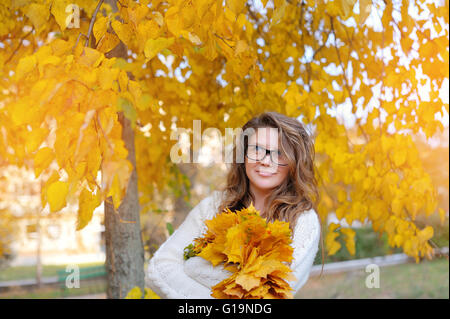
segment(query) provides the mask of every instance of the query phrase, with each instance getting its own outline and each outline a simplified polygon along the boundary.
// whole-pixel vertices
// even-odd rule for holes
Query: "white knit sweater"
[[[206,229],[204,221],[213,218],[221,201],[223,193],[215,190],[213,194],[203,199],[198,205],[193,208],[184,221],[174,232],[159,248],[149,262],[147,274],[147,285],[162,298],[177,299],[211,299],[211,287],[230,276],[231,272],[226,270],[220,265],[213,267],[211,263],[200,257],[192,257],[185,261],[183,257],[184,248],[193,242],[194,238],[201,236]],[[294,250],[291,266],[296,280],[288,283],[294,289],[293,295],[305,284],[308,279],[311,268],[318,250],[318,246],[320,235],[320,225],[318,217],[315,211],[311,209],[302,213],[298,218],[293,237],[292,246]]]

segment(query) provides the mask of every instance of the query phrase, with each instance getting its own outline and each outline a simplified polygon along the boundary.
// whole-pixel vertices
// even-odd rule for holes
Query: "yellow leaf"
[[[47,135],[48,135],[49,131],[47,128],[36,128],[32,130],[32,131],[28,138],[27,138],[25,146],[28,153],[33,153],[42,143]]]
[[[26,74],[32,71],[35,67],[37,63],[37,58],[33,55],[29,55],[31,56],[26,56],[20,59],[15,72],[15,76],[17,80],[19,80],[23,78]]]
[[[245,6],[245,2],[240,0],[227,0],[227,5],[230,9],[230,10],[234,12],[235,15],[237,15],[243,10]]]
[[[404,240],[404,236],[400,235],[401,234],[396,234],[394,237],[394,243],[396,246],[397,247],[401,247],[402,243],[403,245]]]
[[[49,9],[50,8],[45,5],[37,3],[32,3],[28,5],[23,9],[23,10],[26,15],[31,21],[35,28],[35,29],[39,30],[41,26],[45,24],[49,17],[50,13]]]
[[[196,20],[196,12],[195,7],[194,7],[192,2],[185,2],[185,3],[181,8],[179,15],[183,24],[183,29],[188,29],[192,27]]]
[[[60,176],[58,172],[54,170],[52,174],[48,179],[43,185],[41,189],[41,203],[43,208],[45,206],[47,202],[47,197],[46,199],[47,194],[47,190],[48,186],[55,182],[59,180]]]
[[[327,248],[328,255],[331,256],[335,254],[341,247],[341,244],[339,242],[335,241],[329,241],[326,246]]]
[[[397,149],[393,156],[394,164],[398,167],[402,165],[406,162],[407,157],[407,153],[406,149]]]
[[[349,228],[342,228],[341,231],[345,236],[344,241],[345,239],[345,244],[347,249],[352,256],[355,255],[355,234],[356,234],[354,230]]]
[[[344,20],[348,18],[352,13],[354,5],[356,2],[356,0],[344,0],[340,1],[333,1],[339,5],[339,9],[341,18],[345,19]]]
[[[203,43],[202,42],[200,38],[195,34],[191,32],[187,32],[183,30],[182,32],[181,30],[182,36],[186,38],[192,43],[195,45],[199,45]]]
[[[341,13],[340,8],[337,3],[336,1],[328,1],[325,7],[328,14],[332,16],[337,16]]]
[[[370,14],[371,13],[372,5],[372,1],[370,0],[359,0],[359,23],[362,24],[364,23]]]
[[[107,32],[105,34],[100,40],[96,48],[99,52],[105,53],[110,51],[114,48],[120,43],[120,39],[114,34]]]
[[[237,225],[228,230],[226,234],[227,241],[225,250],[222,252],[227,255],[229,262],[242,262],[243,258],[242,254],[244,245],[245,237],[241,232],[241,228]]]
[[[145,299],[160,299],[160,298],[154,291],[149,288],[144,288],[145,292],[144,300]]]
[[[57,181],[48,186],[47,193],[47,195],[46,193],[48,204],[49,202],[50,210],[51,212],[55,212],[61,210],[65,205],[66,207],[66,199],[69,189],[68,184],[65,182],[61,181]]]
[[[34,157],[34,168],[36,179],[40,175],[43,170],[47,168],[54,159],[55,155],[52,149],[48,147],[45,147],[38,150]]]
[[[424,242],[425,242],[432,238],[434,233],[433,228],[432,226],[426,226],[426,227],[418,232],[418,237],[419,241]]]
[[[197,255],[211,262],[213,266],[216,266],[222,262],[223,262],[226,257],[226,255],[225,254],[221,252],[221,250],[212,245],[208,245]]]
[[[342,206],[339,206],[336,210],[336,217],[340,220],[342,220],[344,217],[347,210],[346,211],[346,207]]]
[[[168,38],[160,37],[162,38],[154,39],[148,39],[146,42],[145,46],[144,53],[147,59],[148,60],[152,59],[155,56],[160,52],[170,46],[174,43],[174,37]]]
[[[206,49],[204,54],[207,59],[211,61],[215,59],[218,55],[216,47],[216,41],[212,35],[209,35],[208,38],[206,45]]]
[[[96,40],[96,43],[100,43],[99,42],[105,34],[107,30],[108,24],[108,17],[102,16],[100,17],[98,17],[95,22],[93,28],[93,33]]]
[[[325,240],[326,247],[327,249],[328,255],[333,255],[341,248],[341,244],[340,243],[336,241],[336,239],[339,235],[339,233],[333,231],[335,231],[341,225],[334,223],[330,223],[328,227],[328,231]]]
[[[111,22],[111,25],[113,29],[121,41],[127,46],[132,46],[132,42],[133,34],[129,25],[127,24],[123,24],[120,22],[116,20],[115,20]]]
[[[172,7],[171,7],[166,11],[165,18],[166,23],[169,30],[173,35],[177,36],[177,37],[181,35],[181,32],[183,28],[183,22],[180,14],[179,13],[179,8],[175,6],[174,6]]]
[[[288,5],[288,2],[285,0],[283,0],[282,4],[279,7],[275,8],[270,25],[270,27],[280,22],[280,21],[283,17],[285,14],[286,9]]]
[[[246,42],[247,41],[240,40],[236,43],[235,54],[236,56],[242,53],[247,51],[248,50],[248,46]]]
[[[100,64],[105,58],[103,54],[97,50],[93,49],[89,47],[85,47],[82,52],[80,56],[78,58],[77,62],[83,65],[90,67],[96,67],[100,65]]]
[[[66,8],[74,1],[70,0],[57,0],[59,1],[54,1],[52,2],[51,11],[52,15],[54,16],[57,23],[60,27],[60,28],[63,32],[67,27],[70,19],[68,19],[70,13],[70,9],[67,13]]]
[[[392,200],[391,205],[392,212],[397,216],[401,216],[401,213],[402,215],[404,205],[401,199],[397,197]]]
[[[160,27],[163,26],[164,22],[164,18],[160,12],[158,11],[154,11],[156,12],[152,12],[153,16],[153,18]]]
[[[126,299],[142,299],[142,292],[140,288],[141,287],[136,286],[130,290],[125,298]]]
[[[247,274],[243,273],[239,273],[236,277],[236,283],[240,285],[243,288],[248,291],[256,287],[260,284],[261,280],[261,278],[257,277]]]
[[[118,174],[116,174],[113,179],[112,185],[111,186],[107,194],[107,197],[112,196],[113,204],[115,209],[117,210],[119,207],[123,197],[122,195],[122,191],[120,187],[119,179],[117,175]]]
[[[78,217],[76,230],[80,230],[84,228],[88,224],[92,218],[93,212],[101,203],[99,193],[95,194],[85,188],[83,188],[80,194],[79,200]]]
[[[112,88],[113,86],[113,82],[116,81],[120,70],[117,68],[101,67],[99,68],[98,69],[98,81],[102,90],[108,90]],[[101,45],[102,41],[100,44]]]

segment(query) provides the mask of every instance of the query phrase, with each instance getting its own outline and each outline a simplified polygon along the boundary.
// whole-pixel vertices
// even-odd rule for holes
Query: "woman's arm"
[[[291,264],[292,273],[296,278],[296,280],[289,282],[290,286],[294,289],[293,294],[295,295],[306,282],[308,280],[310,271],[317,253],[320,236],[320,224],[318,216],[314,209],[311,209],[303,213],[299,216],[296,223],[292,245],[294,249],[293,256],[293,260]]]
[[[184,271],[184,260],[183,253],[186,246],[193,242],[193,239],[200,236],[204,225],[204,219],[210,214],[214,212],[215,207],[213,194],[201,201],[198,205],[193,208],[184,221],[175,231],[160,247],[149,262],[148,269],[148,284],[152,290],[162,298],[177,299],[188,299],[190,298],[203,299],[211,298],[211,290],[188,276]]]

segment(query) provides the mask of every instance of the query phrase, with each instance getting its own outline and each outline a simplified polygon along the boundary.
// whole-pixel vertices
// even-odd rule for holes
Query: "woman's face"
[[[249,159],[246,155],[245,160],[245,167],[247,176],[249,179],[251,188],[261,193],[265,193],[273,189],[282,183],[288,175],[289,170],[289,166],[280,166],[272,162],[270,154],[268,154],[260,161]],[[264,152],[264,149],[275,151],[271,153],[278,153],[278,163],[287,164],[287,160],[285,156],[282,155],[281,146],[278,142],[279,139],[278,128],[258,128],[254,134],[248,139],[248,146],[249,144],[247,155],[251,154],[248,152]],[[272,154],[275,161],[276,154]]]

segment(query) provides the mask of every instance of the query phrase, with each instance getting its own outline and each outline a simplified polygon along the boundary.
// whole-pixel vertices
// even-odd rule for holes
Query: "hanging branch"
[[[19,40],[19,44],[9,57],[3,62],[5,66],[13,57],[14,57],[17,52],[21,47],[23,45],[23,41],[34,31],[34,28],[33,28]]]
[[[104,0],[100,0],[98,3],[96,8],[92,16],[89,27],[87,35],[87,38],[85,42],[85,46],[89,46],[89,43],[92,32],[93,26],[95,22],[96,18],[96,14],[97,15],[100,8]]]
[[[350,101],[353,109],[355,108],[355,104],[353,100],[353,95],[352,97],[351,89],[349,86],[347,78],[346,70],[339,51],[336,41],[336,35],[333,22],[333,18],[331,16],[330,19],[330,23],[331,27],[334,37],[334,46],[338,60],[343,72],[343,79],[344,85],[349,95]],[[367,135],[358,120],[356,123],[358,127],[361,131],[367,143],[369,141],[369,137]]]

